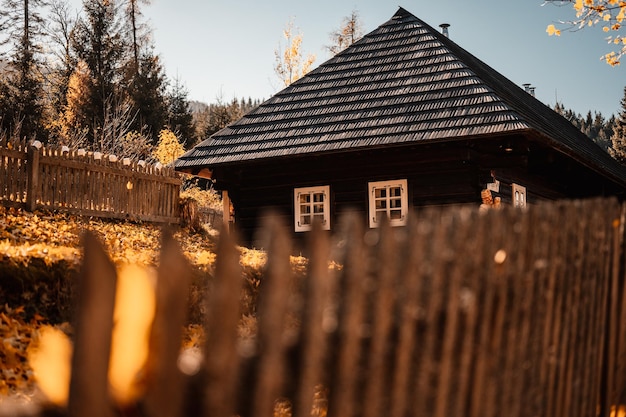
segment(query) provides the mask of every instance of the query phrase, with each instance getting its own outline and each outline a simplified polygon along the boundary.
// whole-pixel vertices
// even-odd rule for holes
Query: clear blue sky
[[[621,67],[611,68],[598,58],[611,50],[600,28],[590,28],[574,33],[565,33],[560,37],[549,37],[544,30],[549,23],[575,18],[571,5],[560,7],[548,5],[542,7],[542,0],[319,0],[313,1],[283,0],[153,0],[151,4],[143,7],[145,17],[153,29],[153,40],[170,78],[178,77],[186,87],[192,100],[214,102],[219,95],[226,100],[236,97],[268,98],[279,90],[280,83],[274,73],[274,52],[282,38],[282,30],[291,17],[303,35],[303,50],[317,55],[316,66],[331,58],[324,48],[329,42],[329,33],[340,25],[343,18],[355,10],[359,11],[366,34],[388,20],[400,5],[436,29],[443,22],[451,23],[450,38],[517,84],[530,83],[535,86],[538,99],[552,107],[557,99],[577,112],[600,111],[606,116],[618,113],[626,84],[626,60]]]

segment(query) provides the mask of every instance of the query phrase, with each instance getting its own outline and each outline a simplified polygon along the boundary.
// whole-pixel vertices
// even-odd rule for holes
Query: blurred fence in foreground
[[[611,409],[625,403],[626,315],[624,276],[624,207],[612,199],[541,204],[522,211],[510,208],[482,213],[472,209],[426,209],[419,212],[406,228],[362,230],[358,221],[346,217],[342,231],[332,236],[316,229],[309,235],[307,278],[295,279],[289,260],[291,248],[287,232],[276,224],[266,224],[268,260],[261,284],[255,336],[243,339],[238,336],[241,271],[238,251],[230,234],[221,235],[215,272],[207,305],[206,338],[200,370],[191,377],[176,368],[190,272],[186,261],[170,237],[164,238],[157,288],[157,306],[145,383],[146,390],[133,412],[148,416],[297,416],[324,415],[345,417],[464,416],[525,416],[582,417],[611,415]],[[75,341],[74,365],[68,409],[56,412],[73,416],[115,415],[107,390],[108,345],[111,336],[115,271],[94,238],[87,240]]]

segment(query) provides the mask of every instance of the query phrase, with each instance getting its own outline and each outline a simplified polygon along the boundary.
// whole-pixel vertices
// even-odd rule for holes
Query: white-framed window
[[[408,204],[407,179],[372,182],[368,182],[369,203],[369,221],[370,227],[374,228],[378,227],[384,217],[388,218],[391,226],[404,226],[407,222]]]
[[[513,183],[512,186],[512,202],[514,207],[526,208],[527,204],[527,200],[526,187]]]
[[[312,225],[315,220],[320,222],[324,230],[330,230],[330,186],[318,186],[312,187],[298,188],[294,189],[295,232],[302,232],[311,230]]]

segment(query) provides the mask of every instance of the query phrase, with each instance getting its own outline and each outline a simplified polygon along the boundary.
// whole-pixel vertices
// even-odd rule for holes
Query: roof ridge
[[[567,120],[437,30],[400,6],[391,19],[371,31],[360,40],[281,91],[228,127],[214,134],[198,146],[203,151],[190,152],[177,160],[177,166],[189,166],[201,160],[205,164],[218,164],[230,161],[228,155],[209,149],[220,144],[245,144],[248,159],[350,149],[368,143],[377,143],[389,136],[388,142],[407,141],[420,142],[505,134],[526,125],[560,151],[591,165],[612,171],[626,182],[626,172],[621,172],[615,161]],[[470,130],[463,127],[464,114],[451,121],[446,109],[463,105],[480,112],[476,105],[487,96],[491,102],[500,104],[495,111],[507,114],[510,123],[499,123],[492,113],[483,113],[483,124],[474,124]],[[359,124],[359,140],[353,140],[353,131],[345,127],[346,115],[396,105],[402,114],[384,115],[376,120],[367,119]],[[268,154],[267,150],[291,135],[298,135],[298,129],[276,129],[281,126],[303,126],[317,126],[316,130],[305,140],[297,138],[302,145]],[[413,85],[412,80],[447,72],[453,64],[467,72],[451,83],[443,81]],[[429,123],[416,124],[415,112],[439,114]],[[345,141],[338,140],[329,145],[322,138],[344,132]],[[411,132],[410,137],[400,137],[397,126],[403,123],[405,132]],[[340,132],[333,131],[333,124],[347,130]]]

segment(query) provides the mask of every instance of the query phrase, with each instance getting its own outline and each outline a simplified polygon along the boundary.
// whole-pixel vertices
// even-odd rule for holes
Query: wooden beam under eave
[[[207,179],[212,179],[212,175],[213,171],[210,169],[205,167],[197,171],[194,169],[187,168],[179,169],[176,171],[183,173]]]
[[[213,171],[211,169],[207,168],[202,168],[202,169],[195,174],[195,175],[199,177],[208,179],[212,179],[212,175]]]

